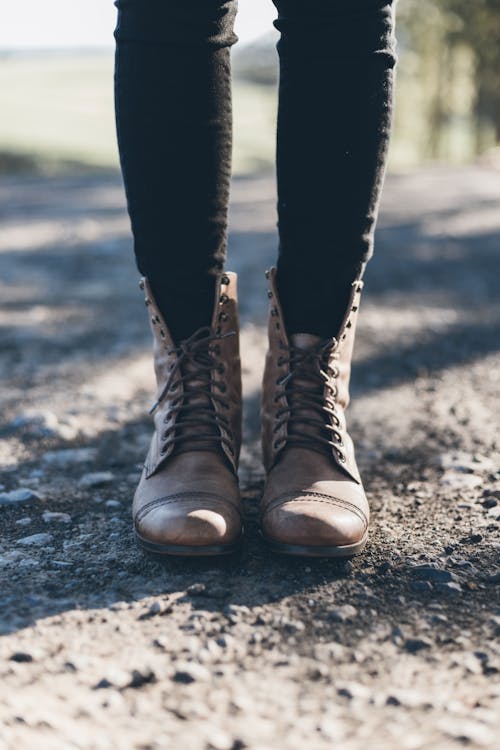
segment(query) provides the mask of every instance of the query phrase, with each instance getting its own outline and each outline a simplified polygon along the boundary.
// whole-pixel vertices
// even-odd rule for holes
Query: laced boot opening
[[[214,379],[213,375],[215,368],[222,374],[224,366],[217,358],[220,342],[223,337],[208,326],[200,329],[177,346],[168,350],[168,355],[175,355],[168,379],[150,413],[154,412],[163,400],[168,397],[172,403],[168,413],[170,419],[174,417],[170,427],[166,427],[161,437],[164,442],[162,453],[166,453],[169,446],[174,445],[173,453],[192,451],[216,451],[223,454],[222,444],[226,445],[230,453],[234,456],[233,439],[228,417],[223,412],[229,412],[229,404],[225,397],[226,385]],[[221,434],[221,427],[225,433]]]
[[[299,446],[330,455],[333,447],[341,463],[345,461],[342,438],[336,402],[337,390],[335,381],[339,374],[334,364],[337,343],[336,339],[324,339],[306,334],[295,334],[290,337],[290,344],[284,350],[278,361],[279,365],[288,364],[290,373],[278,381],[277,386],[284,386],[287,406],[279,409],[276,415],[277,419],[274,429],[276,435],[284,424],[287,429],[286,444]],[[274,445],[275,449],[283,448],[283,444],[278,437]]]

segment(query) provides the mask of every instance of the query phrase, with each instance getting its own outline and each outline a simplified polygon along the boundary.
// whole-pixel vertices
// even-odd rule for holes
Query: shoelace
[[[339,431],[340,421],[336,413],[336,405],[337,387],[331,385],[331,379],[335,380],[339,375],[338,368],[328,365],[328,360],[337,343],[336,339],[329,339],[320,342],[312,347],[305,349],[291,345],[287,347],[288,356],[281,356],[278,365],[288,364],[291,370],[285,377],[278,380],[277,385],[285,386],[287,406],[279,409],[276,415],[277,419],[274,429],[275,435],[283,425],[287,425],[286,444],[293,443],[323,452],[328,448],[334,448],[340,461],[345,461],[345,457],[340,449],[343,445],[342,435]],[[277,440],[274,447],[279,450],[284,441]],[[325,387],[330,396],[325,399]],[[280,400],[280,395],[276,395],[275,401]],[[332,424],[324,416],[331,417]]]
[[[189,442],[189,450],[203,450],[209,447],[219,447],[221,443],[226,444],[232,456],[234,452],[232,444],[233,437],[228,420],[213,407],[213,401],[217,402],[225,410],[229,410],[229,403],[221,394],[226,392],[226,385],[213,379],[211,372],[218,365],[210,349],[211,343],[236,334],[232,331],[223,335],[216,333],[209,327],[199,329],[176,347],[167,349],[167,355],[176,355],[175,361],[171,368],[170,374],[165,385],[149,413],[153,414],[166,396],[177,391],[180,385],[184,384],[183,395],[173,400],[165,421],[170,417],[177,415],[171,426],[162,432],[162,438],[165,443],[161,452],[165,453],[169,444],[174,443],[177,447],[183,442]],[[224,372],[224,364],[219,364],[219,373]],[[200,398],[206,400],[206,406],[199,403]],[[212,429],[204,431],[200,428],[204,425]],[[225,430],[227,437],[220,432],[221,427]]]

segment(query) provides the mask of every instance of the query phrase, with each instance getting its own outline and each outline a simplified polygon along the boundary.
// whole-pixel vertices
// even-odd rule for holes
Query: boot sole
[[[241,548],[242,536],[230,544],[220,545],[195,546],[160,544],[149,541],[140,536],[134,528],[134,533],[136,541],[141,548],[146,551],[155,555],[165,556],[188,557],[208,557],[230,555],[235,553]]]
[[[333,558],[350,557],[358,554],[365,548],[368,537],[368,532],[366,532],[363,538],[355,544],[340,546],[299,545],[282,543],[274,540],[261,534],[262,538],[272,551],[281,554],[304,557],[328,557]]]

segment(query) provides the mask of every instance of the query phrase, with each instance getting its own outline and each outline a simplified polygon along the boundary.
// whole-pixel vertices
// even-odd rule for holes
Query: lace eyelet
[[[336,449],[336,453],[338,458],[341,463],[345,463],[346,462],[346,458],[344,454],[339,450]]]
[[[165,445],[161,447],[160,452],[161,455],[165,455],[168,449],[168,447],[169,446]]]
[[[280,367],[285,364],[285,361],[283,357],[279,357],[277,361],[277,365]]]
[[[219,384],[219,390],[223,393],[225,393],[227,390],[227,386],[224,384]]]
[[[221,278],[221,284],[226,286],[230,284],[230,279],[225,273]]]
[[[219,320],[223,322],[227,321],[228,317],[228,316],[225,312],[221,312],[218,317],[219,317]]]
[[[267,295],[270,300],[273,296],[273,292],[270,290],[268,290]]]
[[[274,317],[278,316],[278,309],[275,307],[274,306],[271,310],[271,315]]]
[[[223,293],[221,295],[219,300],[220,304],[224,305],[228,303],[229,302],[229,298],[227,294]]]
[[[217,366],[217,372],[220,374],[224,374],[225,370],[225,365],[223,364],[221,364]]]

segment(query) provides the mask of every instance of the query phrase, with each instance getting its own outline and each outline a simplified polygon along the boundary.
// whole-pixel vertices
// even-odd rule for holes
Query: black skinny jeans
[[[310,332],[325,337],[335,335],[344,312],[351,281],[359,275],[373,251],[373,238],[390,134],[395,53],[393,0],[273,0],[278,12],[280,80],[277,137],[278,216],[279,241],[278,280],[288,332]],[[213,274],[224,266],[226,252],[232,128],[230,48],[237,40],[233,29],[237,0],[117,0],[118,15],[115,83],[118,142],[139,271],[149,278],[174,337],[180,340],[208,322],[213,298]]]

